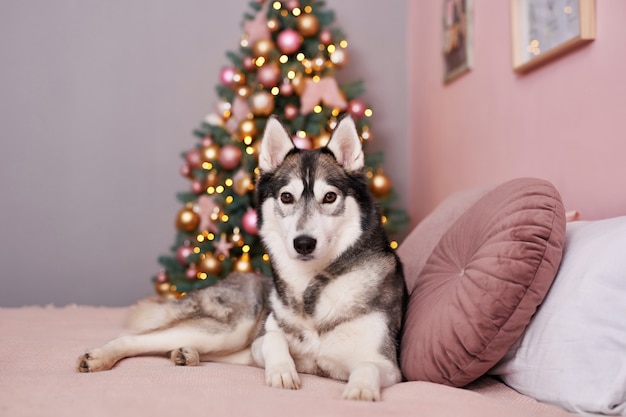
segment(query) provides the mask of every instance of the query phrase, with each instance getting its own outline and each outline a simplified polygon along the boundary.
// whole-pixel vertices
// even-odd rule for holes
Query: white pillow
[[[558,405],[574,412],[626,415],[626,216],[604,220],[568,223],[564,253],[557,276],[543,303],[538,310],[524,333],[504,358],[490,373],[501,376],[504,382],[518,391],[542,401]]]

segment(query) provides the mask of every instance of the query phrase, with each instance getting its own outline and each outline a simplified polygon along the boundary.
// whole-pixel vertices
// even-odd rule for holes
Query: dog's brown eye
[[[325,194],[323,201],[323,203],[328,204],[335,202],[337,198],[337,194],[333,192],[329,192]]]
[[[294,198],[292,194],[288,192],[284,192],[280,194],[280,199],[283,204],[293,204],[294,202]]]

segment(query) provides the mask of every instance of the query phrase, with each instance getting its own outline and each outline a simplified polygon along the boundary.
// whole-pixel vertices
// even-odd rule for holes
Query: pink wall
[[[441,1],[409,1],[408,45],[409,77],[409,145],[412,158],[409,206],[413,223],[419,221],[444,198],[455,191],[469,187],[499,183],[516,177],[530,176],[548,179],[560,190],[567,210],[578,209],[586,220],[626,214],[626,40],[626,0],[596,0],[596,41],[523,75],[512,72],[509,0],[474,0],[474,65],[471,71],[448,85],[442,84],[441,31]]]

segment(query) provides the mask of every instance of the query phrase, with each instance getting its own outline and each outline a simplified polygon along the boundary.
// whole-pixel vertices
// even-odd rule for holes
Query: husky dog
[[[253,274],[233,274],[214,286],[190,292],[183,300],[166,302],[144,301],[139,303],[131,314],[131,322],[144,331],[136,335],[123,336],[79,357],[77,367],[82,373],[109,369],[120,359],[138,354],[171,352],[171,358],[177,365],[196,365],[202,360],[255,365],[265,368],[266,383],[270,386],[289,389],[300,389],[299,372],[347,381],[342,398],[373,401],[380,400],[380,390],[402,380],[396,359],[406,294],[401,263],[389,244],[381,223],[379,211],[369,191],[364,171],[364,157],[355,124],[351,118],[345,117],[339,121],[327,146],[313,151],[297,149],[279,120],[270,116],[265,130],[259,157],[260,174],[257,184],[258,222],[260,236],[271,260],[273,280]]]

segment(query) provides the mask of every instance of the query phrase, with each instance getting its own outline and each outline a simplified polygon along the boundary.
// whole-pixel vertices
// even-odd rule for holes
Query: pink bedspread
[[[46,307],[0,308],[0,416],[145,416],[149,417],[168,416],[333,416],[472,416],[481,417],[566,416],[571,415],[555,407],[540,403],[519,394],[491,378],[483,378],[466,389],[457,389],[425,382],[409,382],[398,384],[383,391],[383,402],[365,403],[340,400],[344,383],[303,374],[302,387],[298,392],[267,388],[264,383],[263,370],[252,367],[207,363],[197,367],[176,367],[165,357],[143,357],[123,360],[111,371],[83,375],[74,370],[76,359],[85,349],[97,346],[124,332],[122,325],[126,309],[70,306],[62,308]]]

